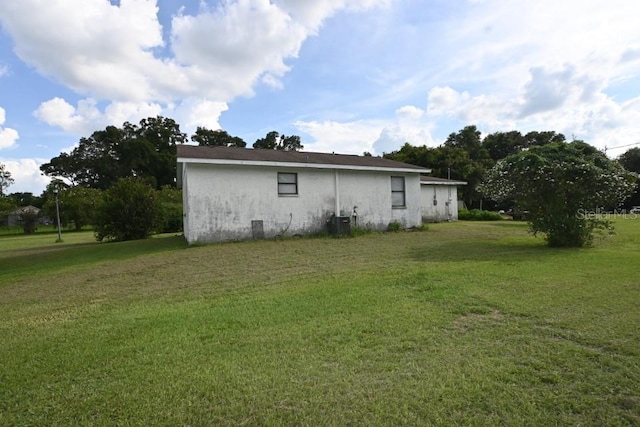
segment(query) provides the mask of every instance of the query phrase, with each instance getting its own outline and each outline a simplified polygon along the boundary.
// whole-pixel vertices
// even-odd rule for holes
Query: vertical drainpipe
[[[447,186],[448,193],[447,208],[447,221],[451,221],[452,219],[452,191],[450,183]]]
[[[335,217],[340,216],[340,203],[339,188],[340,190],[339,183],[339,173],[337,169],[334,170],[335,184]]]
[[[187,179],[187,162],[183,162],[181,170],[182,191],[183,213],[183,233],[186,239],[190,238],[189,231],[190,233],[188,214],[190,211],[188,196]]]

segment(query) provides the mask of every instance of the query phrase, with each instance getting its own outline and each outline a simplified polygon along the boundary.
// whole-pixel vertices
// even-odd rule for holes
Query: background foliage
[[[103,194],[103,198],[96,212],[95,234],[97,241],[108,240],[123,241],[148,238],[158,228],[162,219],[160,215],[160,201],[157,193],[151,186],[140,179],[134,178],[122,178]]]

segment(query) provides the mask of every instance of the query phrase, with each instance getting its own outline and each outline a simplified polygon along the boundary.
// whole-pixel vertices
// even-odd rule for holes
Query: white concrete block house
[[[458,199],[457,186],[466,185],[466,182],[426,176],[422,176],[420,180],[422,196],[422,204],[421,206],[423,222],[431,222],[454,221],[458,221]]]
[[[357,221],[357,226],[386,230],[389,223],[398,221],[405,228],[420,226],[422,222],[420,175],[431,172],[425,168],[378,157],[222,147],[208,147],[181,145],[177,147],[178,184],[183,190],[184,234],[189,244],[313,233],[325,230],[333,215],[351,218],[352,224]]]

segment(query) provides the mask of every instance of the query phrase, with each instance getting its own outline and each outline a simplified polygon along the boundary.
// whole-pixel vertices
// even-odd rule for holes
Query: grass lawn
[[[428,231],[364,235],[356,238],[324,238],[232,243],[188,248],[180,237],[166,236],[135,242],[95,244],[91,233],[68,234],[62,244],[54,243],[56,235],[0,237],[0,425],[536,425],[640,425],[640,220],[619,220],[615,223],[618,235],[587,249],[551,249],[526,232],[526,224],[507,221],[432,224]]]

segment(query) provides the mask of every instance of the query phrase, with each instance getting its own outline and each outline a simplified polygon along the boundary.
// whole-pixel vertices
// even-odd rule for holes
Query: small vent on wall
[[[253,239],[264,239],[265,235],[264,234],[263,220],[252,220],[251,223],[252,231],[252,235]]]

